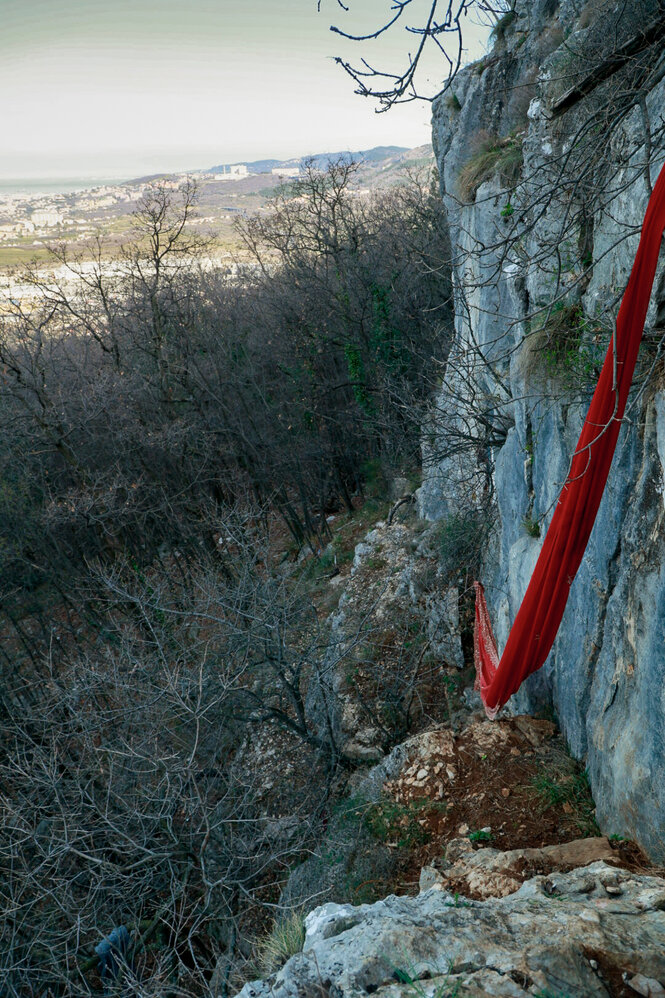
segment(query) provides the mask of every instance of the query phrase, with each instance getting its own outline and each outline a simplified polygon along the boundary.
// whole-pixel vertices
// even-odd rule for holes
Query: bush
[[[439,557],[443,579],[449,582],[456,582],[460,574],[477,576],[490,527],[490,523],[485,512],[481,510],[471,509],[470,510],[451,515],[442,520],[438,528],[438,537]]]
[[[541,535],[541,528],[539,520],[535,519],[531,516],[526,516],[523,520],[523,525],[528,535],[534,538],[539,538]]]
[[[287,728],[293,743],[299,716],[305,725],[302,691],[303,670],[321,648],[315,612],[295,579],[288,587],[281,572],[270,573],[266,553],[242,542],[237,523],[219,523],[229,547],[232,533],[237,556],[227,577],[210,564],[185,567],[180,559],[166,557],[163,571],[126,564],[104,571],[91,611],[76,618],[88,649],[75,654],[60,640],[62,611],[52,615],[52,657],[26,677],[2,676],[3,738],[0,754],[0,873],[4,916],[0,923],[0,970],[11,994],[23,994],[18,982],[27,978],[40,994],[58,983],[61,995],[89,995],[88,977],[95,969],[94,946],[117,925],[125,925],[133,938],[135,967],[146,987],[159,981],[162,966],[181,968],[179,995],[198,995],[211,969],[218,937],[229,930],[239,898],[256,897],[252,932],[266,881],[278,882],[287,864],[301,854],[326,795],[321,758],[304,748],[309,783],[294,790],[292,775],[275,773],[272,792],[299,821],[287,840],[265,827],[264,774],[249,770],[238,747],[250,730]]]

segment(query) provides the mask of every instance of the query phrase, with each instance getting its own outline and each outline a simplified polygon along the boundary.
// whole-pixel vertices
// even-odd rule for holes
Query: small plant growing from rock
[[[467,907],[471,907],[470,903],[462,898],[462,896],[459,892],[455,892],[454,897],[454,901],[445,903],[447,907],[460,908]]]
[[[534,538],[539,538],[541,535],[541,529],[539,520],[534,518],[531,516],[526,516],[523,520],[523,525],[528,535]]]
[[[408,970],[402,967],[396,967],[393,973],[393,978],[398,982],[405,985],[408,993],[416,998],[457,998],[460,987],[459,983],[451,984],[450,979],[450,968],[442,975],[436,967],[426,971],[428,981],[435,980],[434,986],[428,987],[416,976],[417,972],[414,967],[410,966]]]
[[[491,841],[493,837],[491,831],[486,828],[481,829],[469,832],[468,837],[469,841],[478,843],[481,842],[487,842]]]
[[[292,956],[301,951],[305,940],[305,931],[303,915],[300,911],[296,911],[274,923],[272,930],[257,944],[256,963],[260,971],[264,975],[270,974],[281,968],[288,960]]]

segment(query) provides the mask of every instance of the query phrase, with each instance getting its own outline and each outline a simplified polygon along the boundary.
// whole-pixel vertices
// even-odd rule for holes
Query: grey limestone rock
[[[651,183],[665,158],[657,149],[657,124],[665,98],[664,74],[655,72],[642,104],[623,116],[610,135],[603,166],[606,189],[592,216],[593,270],[582,280],[577,260],[585,233],[565,231],[568,198],[550,199],[545,212],[528,214],[565,155],[589,106],[552,120],[549,106],[608,46],[607,16],[618,17],[616,39],[626,38],[654,14],[653,0],[639,0],[620,9],[599,5],[606,14],[577,21],[582,3],[517,2],[515,19],[504,42],[480,65],[464,69],[454,84],[461,109],[454,112],[443,97],[433,106],[433,139],[450,228],[456,308],[456,336],[447,373],[423,434],[424,482],[418,494],[420,515],[434,520],[448,517],[461,502],[472,502],[485,470],[478,456],[482,446],[455,449],[457,429],[473,430],[478,411],[495,426],[483,456],[490,464],[496,523],[486,554],[482,576],[500,652],[529,581],[594,388],[592,376],[571,390],[538,362],[538,314],[545,315],[553,300],[577,303],[588,324],[612,302],[618,303],[629,274],[648,197],[645,169],[645,122],[651,122]],[[526,682],[514,699],[520,712],[553,706],[574,755],[586,761],[602,830],[636,838],[656,861],[665,859],[665,397],[661,381],[651,376],[645,392],[634,391],[589,546],[573,585],[557,641],[544,667]],[[506,219],[499,212],[507,197],[499,176],[488,177],[469,204],[459,196],[459,176],[483,130],[505,137],[520,127],[524,165],[521,182],[509,193],[515,216],[527,219],[521,240],[505,250]],[[661,258],[646,324],[647,346],[658,338],[665,314],[665,261]],[[643,360],[636,381],[643,384],[650,360]],[[592,101],[611,94],[610,83],[601,86]],[[510,96],[518,91],[526,95],[520,106]],[[555,279],[554,255],[562,262]]]
[[[415,897],[390,897],[371,905],[352,906],[328,903],[312,911],[306,918],[306,937],[303,949],[269,980],[249,982],[240,993],[243,998],[292,998],[325,994],[340,998],[377,994],[385,998],[411,998],[415,995],[506,996],[525,998],[536,993],[604,997],[614,993],[608,980],[612,973],[642,986],[642,978],[660,985],[665,981],[665,880],[633,874],[597,862],[570,872],[532,878],[508,897],[472,903],[433,888]]]

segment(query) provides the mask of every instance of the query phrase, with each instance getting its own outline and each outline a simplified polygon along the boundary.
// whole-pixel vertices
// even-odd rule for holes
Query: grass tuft
[[[549,375],[571,382],[571,386],[584,386],[597,378],[604,359],[606,342],[612,331],[599,322],[590,319],[586,316],[580,303],[569,304],[559,301],[551,309],[540,329],[540,333],[544,340],[543,346],[545,366]]]
[[[491,37],[498,43],[503,41],[508,28],[513,24],[517,16],[515,10],[509,10],[502,15],[494,26],[491,32]]]
[[[364,817],[365,826],[373,837],[382,842],[394,841],[400,848],[412,848],[428,841],[430,837],[426,829],[420,825],[419,819],[435,811],[445,811],[446,805],[441,802],[432,801],[427,798],[412,801],[406,804],[402,804],[387,798],[370,806]]]
[[[565,813],[569,815],[570,821],[578,830],[582,836],[598,836],[600,832],[595,817],[595,808],[586,771],[568,773],[560,772],[548,773],[544,772],[535,777],[531,785],[542,809],[559,808]]]
[[[475,198],[478,188],[486,181],[496,175],[503,187],[513,187],[519,178],[523,165],[522,142],[522,134],[514,134],[502,139],[491,133],[479,133],[476,140],[477,153],[460,169],[457,183],[460,199],[466,203],[471,203]]]
[[[262,975],[268,975],[277,971],[287,962],[290,957],[301,951],[305,940],[305,930],[302,912],[296,911],[280,920],[275,922],[271,931],[256,946],[256,964]]]

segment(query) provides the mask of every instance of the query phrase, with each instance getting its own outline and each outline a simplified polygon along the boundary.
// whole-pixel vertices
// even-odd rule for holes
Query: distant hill
[[[251,173],[270,173],[272,169],[282,166],[297,166],[299,162],[297,159],[282,161],[275,159],[263,159],[254,161],[236,161],[232,163],[222,164],[214,166],[206,170],[206,172],[215,173],[223,173],[228,170],[230,166],[246,165],[248,169]]]
[[[171,179],[176,176],[178,176],[178,174],[174,172],[162,172],[153,174],[140,176],[123,181],[120,186],[134,186],[144,184],[154,184],[160,181]]]
[[[208,172],[217,173],[222,173],[230,167],[244,163],[251,173],[269,173],[274,169],[301,166],[306,160],[312,160],[315,166],[320,169],[325,169],[329,163],[344,157],[350,157],[369,163],[378,163],[410,151],[408,147],[394,146],[379,146],[368,150],[354,152],[349,150],[321,153],[310,156],[296,157],[284,160],[270,159],[264,159],[253,161],[236,161],[235,163],[221,164],[211,167]]]

